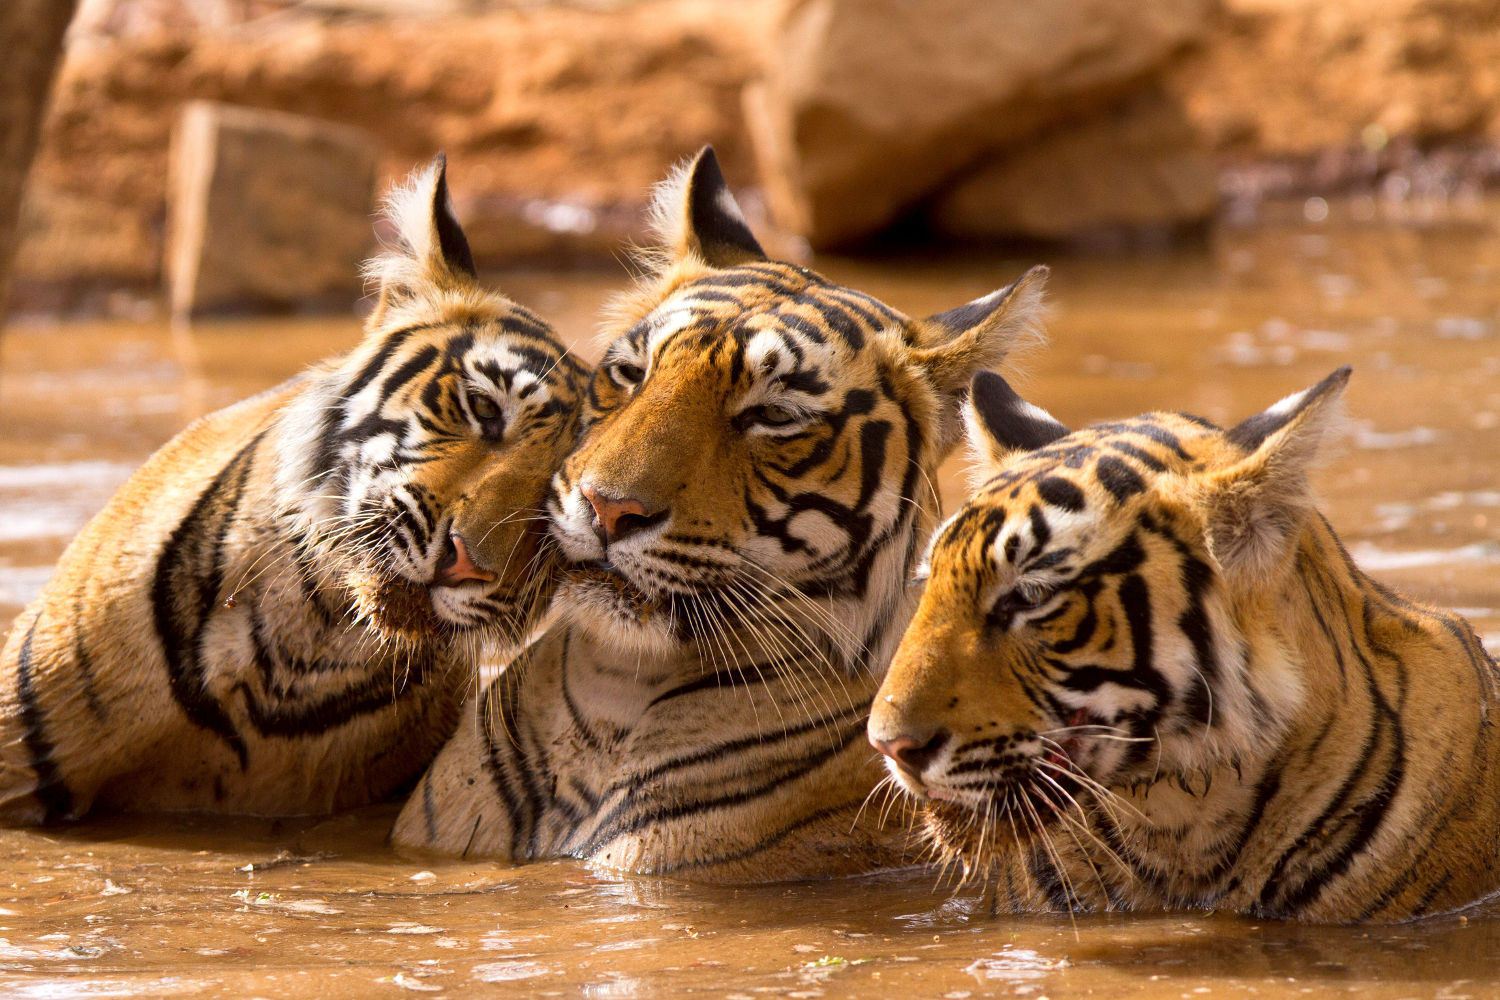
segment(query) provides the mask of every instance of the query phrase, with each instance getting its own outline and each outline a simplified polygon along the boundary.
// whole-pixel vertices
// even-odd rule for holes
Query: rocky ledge
[[[379,184],[443,149],[450,155],[454,193],[482,266],[611,258],[639,234],[639,208],[665,166],[707,141],[716,144],[729,174],[784,232],[817,248],[854,246],[899,226],[958,240],[1089,240],[1101,233],[1178,233],[1269,195],[1365,186],[1389,196],[1455,197],[1491,185],[1500,171],[1493,147],[1500,125],[1500,6],[1486,0],[1162,0],[1148,5],[1089,0],[940,0],[916,5],[893,0],[629,0],[511,5],[477,2],[424,4],[262,1],[227,23],[159,13],[193,0],[96,0],[91,24],[75,33],[47,122],[25,209],[16,283],[24,305],[89,305],[98,289],[156,290],[162,280],[170,139],[184,105],[200,98],[359,127],[373,139]]]

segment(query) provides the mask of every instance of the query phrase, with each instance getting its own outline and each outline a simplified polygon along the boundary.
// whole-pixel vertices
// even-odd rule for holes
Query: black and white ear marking
[[[712,146],[704,146],[694,158],[677,167],[656,189],[651,211],[652,227],[658,237],[658,249],[651,252],[660,264],[669,264],[691,256],[712,267],[720,268],[766,259],[766,255],[753,235],[727,185]]]
[[[712,147],[705,146],[694,163],[689,186],[689,229],[697,242],[700,255],[712,266],[721,267],[765,258],[765,253],[753,235],[727,185]]]
[[[993,372],[978,372],[969,386],[969,405],[980,418],[990,436],[1012,451],[1034,451],[1061,438],[1067,438],[1069,431],[1058,419],[1041,407],[1022,399],[1005,379]]]
[[[984,327],[991,321],[1011,313],[1029,328],[1027,332],[1039,339],[1042,308],[1042,295],[1050,269],[1044,265],[1036,265],[1010,284],[959,306],[930,316],[922,321],[926,340],[945,342]],[[1009,350],[1017,345],[1012,343],[1006,345]]]
[[[1331,392],[1341,393],[1353,372],[1351,366],[1343,366],[1310,388],[1286,397],[1264,411],[1244,420],[1226,433],[1227,439],[1249,452],[1255,452],[1273,434],[1285,427],[1311,406],[1316,404]]]
[[[436,181],[433,187],[431,214],[437,233],[441,255],[450,269],[457,273],[465,274],[472,278],[477,278],[477,272],[470,247],[454,213],[446,177],[446,155],[440,151],[433,160],[436,170]]]
[[[984,434],[990,445],[1004,454],[1015,451],[1033,451],[1070,434],[1069,429],[1045,411],[1021,398],[1001,375],[989,371],[975,373],[971,383],[966,410],[966,421],[971,439],[977,433]]]
[[[945,454],[960,436],[963,398],[976,372],[996,368],[1014,351],[1043,341],[1043,293],[1049,270],[1044,266],[1033,267],[1012,284],[963,305],[912,323],[907,334],[913,346],[909,354],[911,364],[922,372],[939,397],[940,410],[936,417],[938,454]]]
[[[365,266],[365,274],[379,283],[379,300],[370,320],[377,325],[388,309],[396,308],[423,296],[474,288],[477,278],[472,252],[454,213],[446,177],[446,157],[440,153],[427,164],[412,172],[404,182],[394,187],[385,200],[383,214],[396,239]]]
[[[1209,478],[1205,488],[1207,537],[1211,554],[1230,575],[1254,585],[1270,576],[1292,548],[1313,503],[1306,476],[1321,443],[1340,416],[1338,404],[1352,371],[1345,366],[1309,389],[1287,397],[1225,433],[1227,439],[1249,453]]]
[[[927,317],[923,322],[923,326],[947,333],[944,340],[957,337],[983,324],[995,314],[1006,307],[1017,293],[1032,300],[1021,304],[1020,310],[1035,322],[1039,320],[1041,295],[1049,270],[1044,264],[1033,267],[1011,284],[959,306]]]

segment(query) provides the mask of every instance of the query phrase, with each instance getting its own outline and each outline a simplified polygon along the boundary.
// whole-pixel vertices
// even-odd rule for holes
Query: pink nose
[[[624,539],[658,521],[665,511],[649,512],[640,500],[614,497],[591,486],[582,486],[580,491],[590,503],[595,513],[603,542],[607,545]]]
[[[470,559],[464,539],[456,534],[451,534],[449,540],[449,550],[439,563],[433,583],[434,586],[455,586],[465,581],[475,580],[486,582],[492,582],[497,579],[495,574],[481,569]]]
[[[869,739],[873,747],[881,753],[893,759],[905,769],[915,774],[919,774],[936,758],[948,741],[949,737],[947,731],[940,730],[925,741],[902,734],[888,740],[880,739],[871,734]]]

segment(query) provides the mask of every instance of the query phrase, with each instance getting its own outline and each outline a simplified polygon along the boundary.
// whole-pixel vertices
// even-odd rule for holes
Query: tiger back
[[[556,478],[551,527],[570,569],[555,601],[561,617],[487,688],[404,809],[393,834],[396,844],[520,860],[567,855],[617,869],[726,881],[796,878],[868,870],[903,858],[904,834],[881,830],[873,812],[854,822],[879,773],[862,738],[868,704],[909,610],[906,580],[918,543],[937,515],[930,477],[959,434],[958,401],[970,375],[1036,335],[1042,272],[957,309],[918,321],[805,268],[767,259],[740,214],[709,149],[660,187],[655,205],[661,244],[650,271],[608,324],[613,336],[587,391],[582,438]]]
[[[1260,917],[1322,921],[1395,920],[1452,910],[1500,888],[1500,737],[1496,731],[1497,667],[1462,617],[1411,602],[1361,572],[1312,503],[1305,472],[1336,414],[1349,371],[1345,369],[1227,430],[1184,414],[1158,413],[1072,432],[1015,395],[998,375],[976,379],[967,423],[987,480],[933,537],[924,593],[874,705],[868,731],[895,779],[920,805],[920,822],[937,857],[996,887],[998,904],[1013,911],[1212,909]]]
[[[388,213],[399,244],[370,263],[381,294],[358,347],[278,387],[195,422],[146,461],[68,547],[48,585],[12,626],[0,658],[0,822],[19,824],[78,818],[96,807],[276,814],[314,813],[371,802],[413,779],[445,738],[473,684],[476,656],[485,643],[521,641],[550,596],[556,553],[539,520],[551,475],[575,434],[584,373],[540,318],[478,284],[464,235],[452,215],[441,156],[390,198]]]

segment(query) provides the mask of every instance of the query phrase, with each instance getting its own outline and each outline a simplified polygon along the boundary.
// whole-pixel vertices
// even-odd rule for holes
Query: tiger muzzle
[[[472,559],[469,553],[467,544],[461,534],[450,533],[445,553],[438,563],[431,586],[438,587],[452,587],[471,581],[493,583],[497,578],[495,573],[480,568]]]

